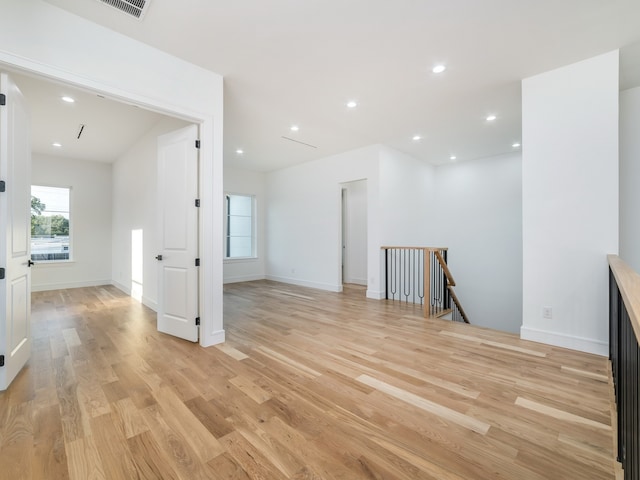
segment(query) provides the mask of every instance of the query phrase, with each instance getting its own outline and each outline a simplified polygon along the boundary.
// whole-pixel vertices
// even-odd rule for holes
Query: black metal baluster
[[[424,250],[421,248],[418,252],[418,284],[417,282],[418,288],[418,294],[420,301],[420,305],[423,305],[425,293],[424,290]]]
[[[389,298],[389,267],[388,263],[389,253],[389,249],[384,248],[385,264],[385,299],[388,300]]]
[[[404,267],[403,278],[404,283],[403,288],[403,293],[405,297],[405,303],[408,303],[408,299],[410,295],[410,286],[411,288],[410,281],[411,281],[410,274],[410,250],[403,250],[404,254],[403,269]]]
[[[431,302],[432,312],[436,305],[436,275],[435,273],[436,269],[435,262],[436,258],[432,251],[429,251],[429,257],[431,260],[429,263],[431,266],[429,273],[431,277],[431,292],[429,292],[431,298]]]
[[[391,262],[390,271],[390,282],[391,286],[390,287],[392,295],[392,300],[395,300],[395,294],[397,290],[396,279],[397,281],[397,276],[395,271],[395,267],[397,262],[396,257],[396,249],[390,249],[390,264]]]

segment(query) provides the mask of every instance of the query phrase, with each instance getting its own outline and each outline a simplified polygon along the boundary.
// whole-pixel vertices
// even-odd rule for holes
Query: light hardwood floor
[[[604,358],[518,340],[516,336],[440,320],[426,320],[411,306],[364,299],[364,291],[351,287],[342,295],[263,281],[225,286],[225,345],[206,349],[156,332],[154,313],[111,286],[35,293],[33,297],[33,356],[28,366],[0,398],[0,479],[8,479],[326,479],[432,479],[437,480],[500,479],[613,479],[614,475],[608,361]]]

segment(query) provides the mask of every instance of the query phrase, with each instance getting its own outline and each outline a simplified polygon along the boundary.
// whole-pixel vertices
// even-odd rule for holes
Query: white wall
[[[343,263],[343,283],[367,285],[367,250],[368,246],[367,235],[367,180],[359,180],[342,184],[343,193],[342,230],[344,252]]]
[[[637,182],[640,177],[640,87],[620,92],[620,237],[619,254],[622,259],[638,272],[640,272],[640,190]]]
[[[224,283],[228,283],[257,280],[266,278],[265,259],[266,244],[265,231],[265,218],[267,207],[267,199],[265,194],[266,186],[265,173],[248,171],[225,166],[224,171],[224,193],[254,195],[256,199],[256,249],[257,259],[224,259]]]
[[[223,138],[223,81],[221,76],[184,61],[72,14],[41,0],[4,1],[0,19],[0,67],[41,75],[54,80],[98,92],[110,98],[119,99],[200,124],[201,150],[201,232],[200,237],[201,251],[200,286],[201,346],[209,346],[224,341],[222,301],[222,206],[223,162],[222,146]]]
[[[448,265],[457,284],[455,291],[472,324],[516,333],[520,330],[522,318],[522,161],[520,152],[511,154],[441,166],[436,168],[437,207],[428,213],[426,220],[432,219],[437,228],[432,238],[436,245],[449,247]]]
[[[113,201],[112,242],[113,248],[112,259],[112,272],[113,284],[126,292],[135,296],[152,309],[157,310],[158,281],[157,264],[155,257],[158,253],[157,230],[157,136],[185,127],[185,122],[176,119],[166,118],[159,122],[133,145],[125,154],[113,163]],[[132,285],[132,270],[134,258],[132,254],[132,234],[133,230],[142,230],[143,247],[142,252],[142,283],[138,280]]]
[[[435,200],[434,168],[407,155],[385,146],[373,145],[267,174],[268,205],[267,220],[267,277],[275,280],[334,291],[341,291],[341,184],[353,181],[367,179],[367,296],[371,298],[384,298],[384,263],[380,247],[384,245],[429,245],[431,233],[434,225],[420,219],[420,212],[427,212]]]
[[[32,157],[32,185],[70,187],[70,217],[72,258],[72,262],[46,263],[37,262],[32,271],[32,291],[38,291],[110,284],[111,275],[111,195],[112,173],[110,164],[68,159],[42,155],[34,153]]]
[[[521,332],[523,338],[606,355],[608,351],[608,269],[606,255],[618,250],[618,50],[610,53],[523,80],[523,326]],[[543,318],[542,307],[552,307],[552,319]]]
[[[268,208],[266,222],[267,248],[267,278],[280,281],[333,291],[341,291],[341,184],[356,180],[367,179],[368,229],[368,285],[367,296],[378,298],[383,294],[381,284],[380,240],[378,187],[380,147],[376,145],[313,161],[267,174],[267,188]]]
[[[382,245],[391,246],[438,246],[433,244],[433,236],[438,229],[433,219],[436,209],[437,198],[434,167],[403,153],[386,147],[381,149],[380,162],[380,187],[381,235]]]

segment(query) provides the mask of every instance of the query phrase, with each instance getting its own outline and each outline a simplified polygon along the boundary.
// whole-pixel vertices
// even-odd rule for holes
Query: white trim
[[[385,295],[386,296],[384,291],[375,291],[367,289],[366,294],[366,298],[374,299],[377,300],[381,300],[385,299]]]
[[[158,310],[157,302],[143,295],[142,298],[141,303],[155,312]],[[131,296],[131,289],[124,285],[114,280],[109,283],[117,288],[127,295]]]
[[[113,280],[109,283],[120,290],[126,294],[130,296],[131,294],[131,289],[126,286],[114,280]]]
[[[339,293],[343,291],[342,285],[335,285],[308,281],[285,277],[276,276],[270,275],[266,275],[266,279],[278,282],[296,285],[328,291]]]
[[[211,333],[210,336],[211,341],[213,342],[212,345],[220,344],[225,342],[225,330],[219,330]]]
[[[143,295],[142,298],[141,303],[147,307],[155,312],[159,311],[158,310],[158,306],[156,301],[154,301]]]
[[[550,332],[522,326],[520,334],[521,339],[571,349],[603,356],[609,356],[609,347],[608,342],[604,342],[592,339],[577,337],[556,332]]]
[[[225,278],[223,282],[224,284],[237,283],[252,281],[263,280],[267,279],[265,275],[253,274],[255,275],[247,275],[231,277]]]
[[[251,257],[224,257],[223,263],[226,264],[251,263],[254,263],[258,261],[259,261],[259,257],[255,256]]]
[[[50,284],[32,285],[31,290],[35,292],[57,290],[64,289],[68,289],[88,287],[103,286],[112,284],[111,280],[94,280],[92,281],[87,281],[64,283]]]

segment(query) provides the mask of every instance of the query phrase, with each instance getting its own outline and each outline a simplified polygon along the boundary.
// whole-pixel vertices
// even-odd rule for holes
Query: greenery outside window
[[[35,261],[46,262],[67,261],[71,259],[70,238],[70,188],[53,187],[32,185],[31,190],[31,259]]]
[[[255,250],[255,196],[247,195],[226,194],[225,197],[225,258],[229,259],[238,258],[252,258],[256,257]]]

